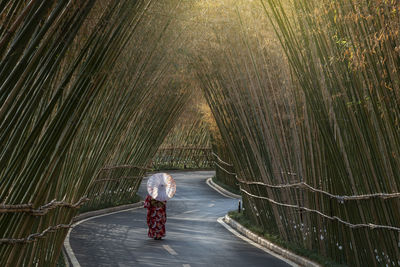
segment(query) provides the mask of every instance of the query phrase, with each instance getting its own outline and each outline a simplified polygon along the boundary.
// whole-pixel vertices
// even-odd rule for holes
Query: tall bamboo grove
[[[197,54],[193,64],[222,135],[230,151],[247,209],[254,221],[268,232],[277,234],[285,240],[317,252],[340,263],[356,266],[396,266],[400,264],[399,161],[399,66],[399,3],[395,1],[285,1],[263,0],[225,4],[232,7],[225,17],[216,19],[213,26],[215,35],[209,43],[207,53]]]
[[[170,27],[173,16],[161,18],[148,15],[159,10],[177,10],[180,1],[173,1],[165,4],[152,1],[97,1],[93,0],[75,1],[1,1],[0,56],[0,166],[0,266],[55,266],[66,234],[79,207],[87,201],[87,195],[95,186],[96,173],[105,168],[124,165],[138,167],[137,176],[141,177],[160,144],[180,115],[190,95],[190,91],[175,74],[179,72],[167,56],[173,56],[167,43],[179,47],[180,41]],[[126,179],[123,184],[128,188],[133,185]],[[100,190],[97,194],[105,193]]]

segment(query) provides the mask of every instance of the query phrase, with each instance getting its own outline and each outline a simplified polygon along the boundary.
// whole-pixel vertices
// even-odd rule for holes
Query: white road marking
[[[215,204],[212,204],[208,205],[208,207],[212,207],[216,205]]]
[[[183,267],[191,267],[191,265],[189,264],[183,264]]]
[[[223,221],[223,218],[225,217],[219,217],[217,221],[228,230],[236,236],[240,238],[250,244],[256,247],[273,256],[285,262],[294,267],[299,267],[299,265],[291,261],[272,251],[267,248],[262,246],[246,237],[242,235],[230,226]]]
[[[74,253],[70,244],[70,234],[74,227],[86,221],[101,217],[108,216],[113,214],[125,212],[130,211],[141,208],[142,207],[135,207],[128,209],[104,214],[95,216],[85,219],[81,220],[74,224],[72,226],[69,230],[65,239],[64,244],[65,249],[70,261],[71,261],[73,267],[81,267]]]
[[[163,245],[163,248],[168,251],[171,255],[178,255],[176,251],[175,251],[168,245]]]
[[[183,212],[185,214],[190,213],[197,212],[200,210],[193,210],[189,211]]]

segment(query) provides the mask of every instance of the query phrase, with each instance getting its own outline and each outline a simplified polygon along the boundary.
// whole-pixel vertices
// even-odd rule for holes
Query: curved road
[[[223,216],[229,211],[237,208],[237,200],[225,197],[215,191],[205,183],[206,179],[214,175],[214,172],[200,171],[202,172],[170,172],[177,184],[177,191],[175,197],[167,203],[167,222],[166,226],[167,236],[161,242],[147,238],[147,227],[145,221],[145,209],[141,208],[116,213],[87,220],[74,227],[70,235],[70,243],[80,266],[116,266],[120,267],[131,266],[179,266],[183,267],[208,266],[241,266],[290,266],[285,262],[247,243],[230,232],[216,220]],[[145,179],[139,191],[140,196],[145,196]]]

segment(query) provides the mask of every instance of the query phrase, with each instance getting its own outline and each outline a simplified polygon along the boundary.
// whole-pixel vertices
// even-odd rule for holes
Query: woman
[[[155,199],[153,199],[149,194],[146,199],[143,207],[148,209],[147,216],[147,224],[149,228],[148,232],[148,236],[155,239],[156,240],[161,240],[161,238],[165,236],[166,210],[166,201],[159,201]]]

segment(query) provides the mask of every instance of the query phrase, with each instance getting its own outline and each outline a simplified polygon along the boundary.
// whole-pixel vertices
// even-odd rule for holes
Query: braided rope
[[[29,203],[30,204],[19,204],[13,205],[1,204],[0,207],[0,213],[20,213],[22,212],[27,213],[34,216],[41,216],[46,215],[49,211],[54,209],[58,207],[63,207],[76,209],[80,208],[83,204],[89,200],[87,197],[82,197],[79,201],[74,204],[68,203],[63,201],[59,201],[53,200],[51,202],[39,207],[38,209],[34,209],[33,204]]]
[[[330,193],[313,187],[309,185],[304,182],[300,182],[291,184],[272,185],[260,182],[250,182],[242,180],[238,178],[237,178],[240,183],[248,185],[258,185],[276,189],[291,188],[295,187],[296,188],[304,188],[309,190],[313,192],[317,192],[325,195],[331,198],[336,199],[341,202],[349,200],[363,200],[375,198],[387,199],[400,197],[400,193],[376,193],[372,194],[354,195],[350,196],[344,195],[335,195]]]
[[[122,176],[124,177],[114,178],[107,178],[95,180],[94,183],[110,181],[118,181],[122,180],[137,179],[144,177],[142,176]]]
[[[134,168],[142,170],[153,170],[148,168],[147,167],[131,165],[120,165],[118,166],[107,166],[100,169],[99,172],[107,170],[119,169],[124,168],[129,168],[134,169]]]
[[[39,233],[30,234],[28,237],[24,238],[15,239],[13,238],[1,238],[0,240],[0,244],[23,244],[35,242],[40,238],[46,237],[44,236],[49,233],[54,232],[60,229],[68,229],[72,227],[72,224],[60,224],[55,226],[51,226],[44,230],[43,232]]]
[[[216,153],[212,152],[212,156],[213,154],[218,160],[220,162],[228,166],[233,167],[233,165],[226,162],[221,159]]]
[[[161,148],[157,151],[162,151],[166,150],[164,151],[173,150],[190,150],[207,151],[211,151],[211,148],[207,147],[163,147],[165,148]]]
[[[231,175],[235,175],[233,176],[237,177],[237,175],[238,174],[234,173],[228,171],[217,163],[218,162],[214,162],[215,165],[227,173]]]
[[[400,232],[400,228],[392,226],[384,225],[379,225],[370,223],[366,224],[353,224],[342,219],[336,216],[330,216],[323,213],[317,210],[312,209],[296,205],[288,204],[281,203],[274,200],[266,197],[258,196],[252,194],[243,189],[240,190],[251,197],[266,200],[276,205],[284,207],[293,208],[300,210],[317,214],[325,218],[330,220],[335,221],[335,220],[353,229],[358,228],[382,229],[391,230]]]

